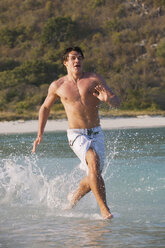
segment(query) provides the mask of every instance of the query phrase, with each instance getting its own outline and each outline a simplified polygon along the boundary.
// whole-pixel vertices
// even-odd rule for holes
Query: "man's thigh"
[[[99,157],[95,150],[91,147],[90,147],[87,152],[86,155],[86,160],[88,167],[90,171],[94,171],[98,173],[99,171],[100,173],[100,162]]]

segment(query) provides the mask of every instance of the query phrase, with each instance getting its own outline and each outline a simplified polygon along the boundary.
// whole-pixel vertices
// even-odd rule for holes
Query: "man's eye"
[[[76,57],[77,56],[73,56],[72,55],[71,60],[75,60],[77,57],[78,60],[82,60],[82,56]]]

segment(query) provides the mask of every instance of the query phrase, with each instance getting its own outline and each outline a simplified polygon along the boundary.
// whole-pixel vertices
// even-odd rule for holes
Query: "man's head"
[[[70,47],[66,49],[65,50],[63,56],[63,62],[66,61],[67,61],[68,57],[70,52],[74,51],[78,53],[82,56],[82,59],[84,59],[84,56],[82,51],[81,48],[76,46],[77,47]]]
[[[67,48],[64,53],[63,58],[63,64],[66,66],[68,73],[72,73],[79,74],[82,72],[82,67],[84,56],[82,50],[78,47],[69,47],[71,48]]]

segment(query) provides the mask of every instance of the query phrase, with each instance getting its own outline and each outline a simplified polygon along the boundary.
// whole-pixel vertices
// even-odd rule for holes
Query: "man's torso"
[[[61,78],[57,81],[53,83],[56,84],[56,94],[60,97],[61,101],[63,104],[67,115],[69,124],[69,128],[91,128],[99,125],[99,118],[98,114],[99,100],[94,96],[93,95],[94,90],[95,92],[95,87],[98,83],[98,79],[96,75],[91,73],[84,73],[83,77],[79,80],[76,82],[69,80],[67,76]]]

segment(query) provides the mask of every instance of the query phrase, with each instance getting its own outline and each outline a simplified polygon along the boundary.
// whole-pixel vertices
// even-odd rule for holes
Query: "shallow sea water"
[[[106,160],[103,175],[106,184],[107,198],[108,203],[114,216],[112,220],[102,220],[95,198],[91,192],[82,199],[74,209],[66,210],[68,193],[75,189],[81,179],[85,174],[79,168],[79,161],[70,148],[67,141],[66,132],[45,133],[44,140],[39,146],[36,154],[31,154],[32,144],[36,134],[20,134],[0,135],[0,247],[5,248],[31,248],[66,247],[70,248],[75,247],[112,247],[116,248],[135,247],[165,247],[165,128],[148,128],[144,129],[125,129],[105,131]]]

